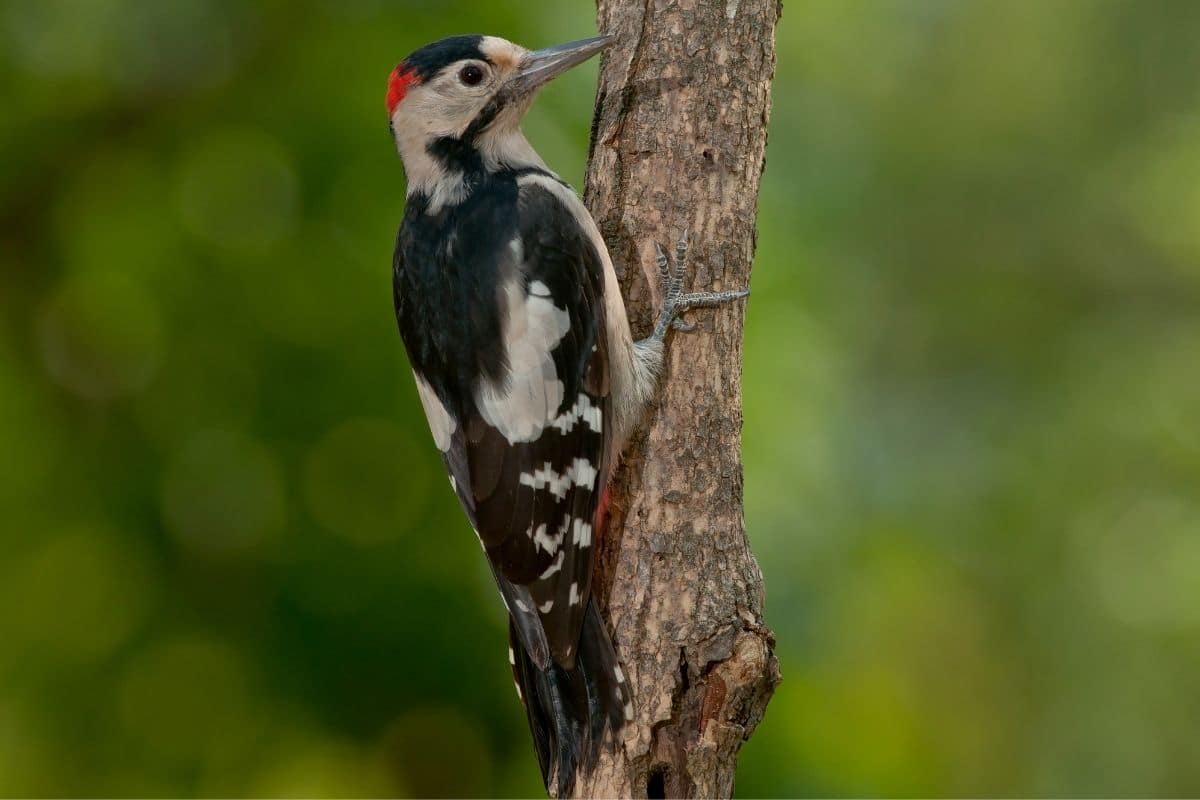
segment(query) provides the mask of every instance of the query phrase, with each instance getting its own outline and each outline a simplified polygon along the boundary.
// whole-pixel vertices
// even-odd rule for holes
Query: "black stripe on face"
[[[508,101],[507,95],[502,91],[490,99],[466,128],[460,137],[440,137],[429,142],[426,146],[426,151],[446,169],[472,174],[482,170],[482,160],[475,144],[477,139],[497,117]]]
[[[483,39],[482,35],[474,34],[449,37],[425,46],[415,51],[404,60],[405,65],[416,72],[423,83],[429,80],[446,67],[458,61],[472,59],[490,62],[480,48]]]
[[[505,92],[502,91],[492,97],[476,116],[464,132],[462,138],[470,143],[492,123],[509,100]]]

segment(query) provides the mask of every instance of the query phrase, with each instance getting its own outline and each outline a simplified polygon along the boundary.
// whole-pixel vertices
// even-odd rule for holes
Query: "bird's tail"
[[[526,711],[547,792],[554,797],[566,797],[571,790],[577,773],[586,774],[592,770],[601,747],[608,741],[615,742],[625,722],[633,713],[631,694],[606,629],[593,600],[589,600],[589,606],[585,614],[574,666],[568,670],[552,661],[546,670],[538,669],[523,648],[511,620],[509,633],[514,675]]]

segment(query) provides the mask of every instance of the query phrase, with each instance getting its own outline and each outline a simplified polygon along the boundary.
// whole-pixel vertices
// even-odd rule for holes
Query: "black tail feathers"
[[[565,797],[571,791],[577,772],[585,774],[593,769],[601,747],[610,740],[615,742],[627,718],[633,711],[630,692],[607,632],[593,600],[589,600],[574,666],[567,670],[553,661],[545,671],[538,669],[524,650],[511,621],[509,634],[514,674],[526,711],[547,792],[554,797]]]

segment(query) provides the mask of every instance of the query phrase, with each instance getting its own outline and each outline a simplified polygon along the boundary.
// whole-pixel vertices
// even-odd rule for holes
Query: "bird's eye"
[[[479,84],[484,78],[484,72],[478,65],[470,64],[462,68],[459,74],[459,77],[462,83],[468,86],[474,86]]]

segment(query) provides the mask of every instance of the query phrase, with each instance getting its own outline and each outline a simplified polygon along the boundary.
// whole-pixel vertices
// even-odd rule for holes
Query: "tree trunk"
[[[602,547],[598,594],[635,693],[636,719],[627,729],[623,752],[604,758],[590,778],[576,783],[578,797],[729,797],[733,790],[737,751],[760,721],[780,677],[772,633],[762,622],[762,576],[747,543],[742,507],[740,374],[744,302],[691,312],[696,331],[676,334],[668,347],[659,406],[630,446],[614,481],[610,520]],[[764,164],[778,0],[598,0],[599,30],[619,36],[602,63],[585,199],[614,257],[636,337],[648,333],[660,298],[653,242],[673,253],[675,240],[685,228],[691,237],[689,291],[747,287],[755,247],[757,196]]]

